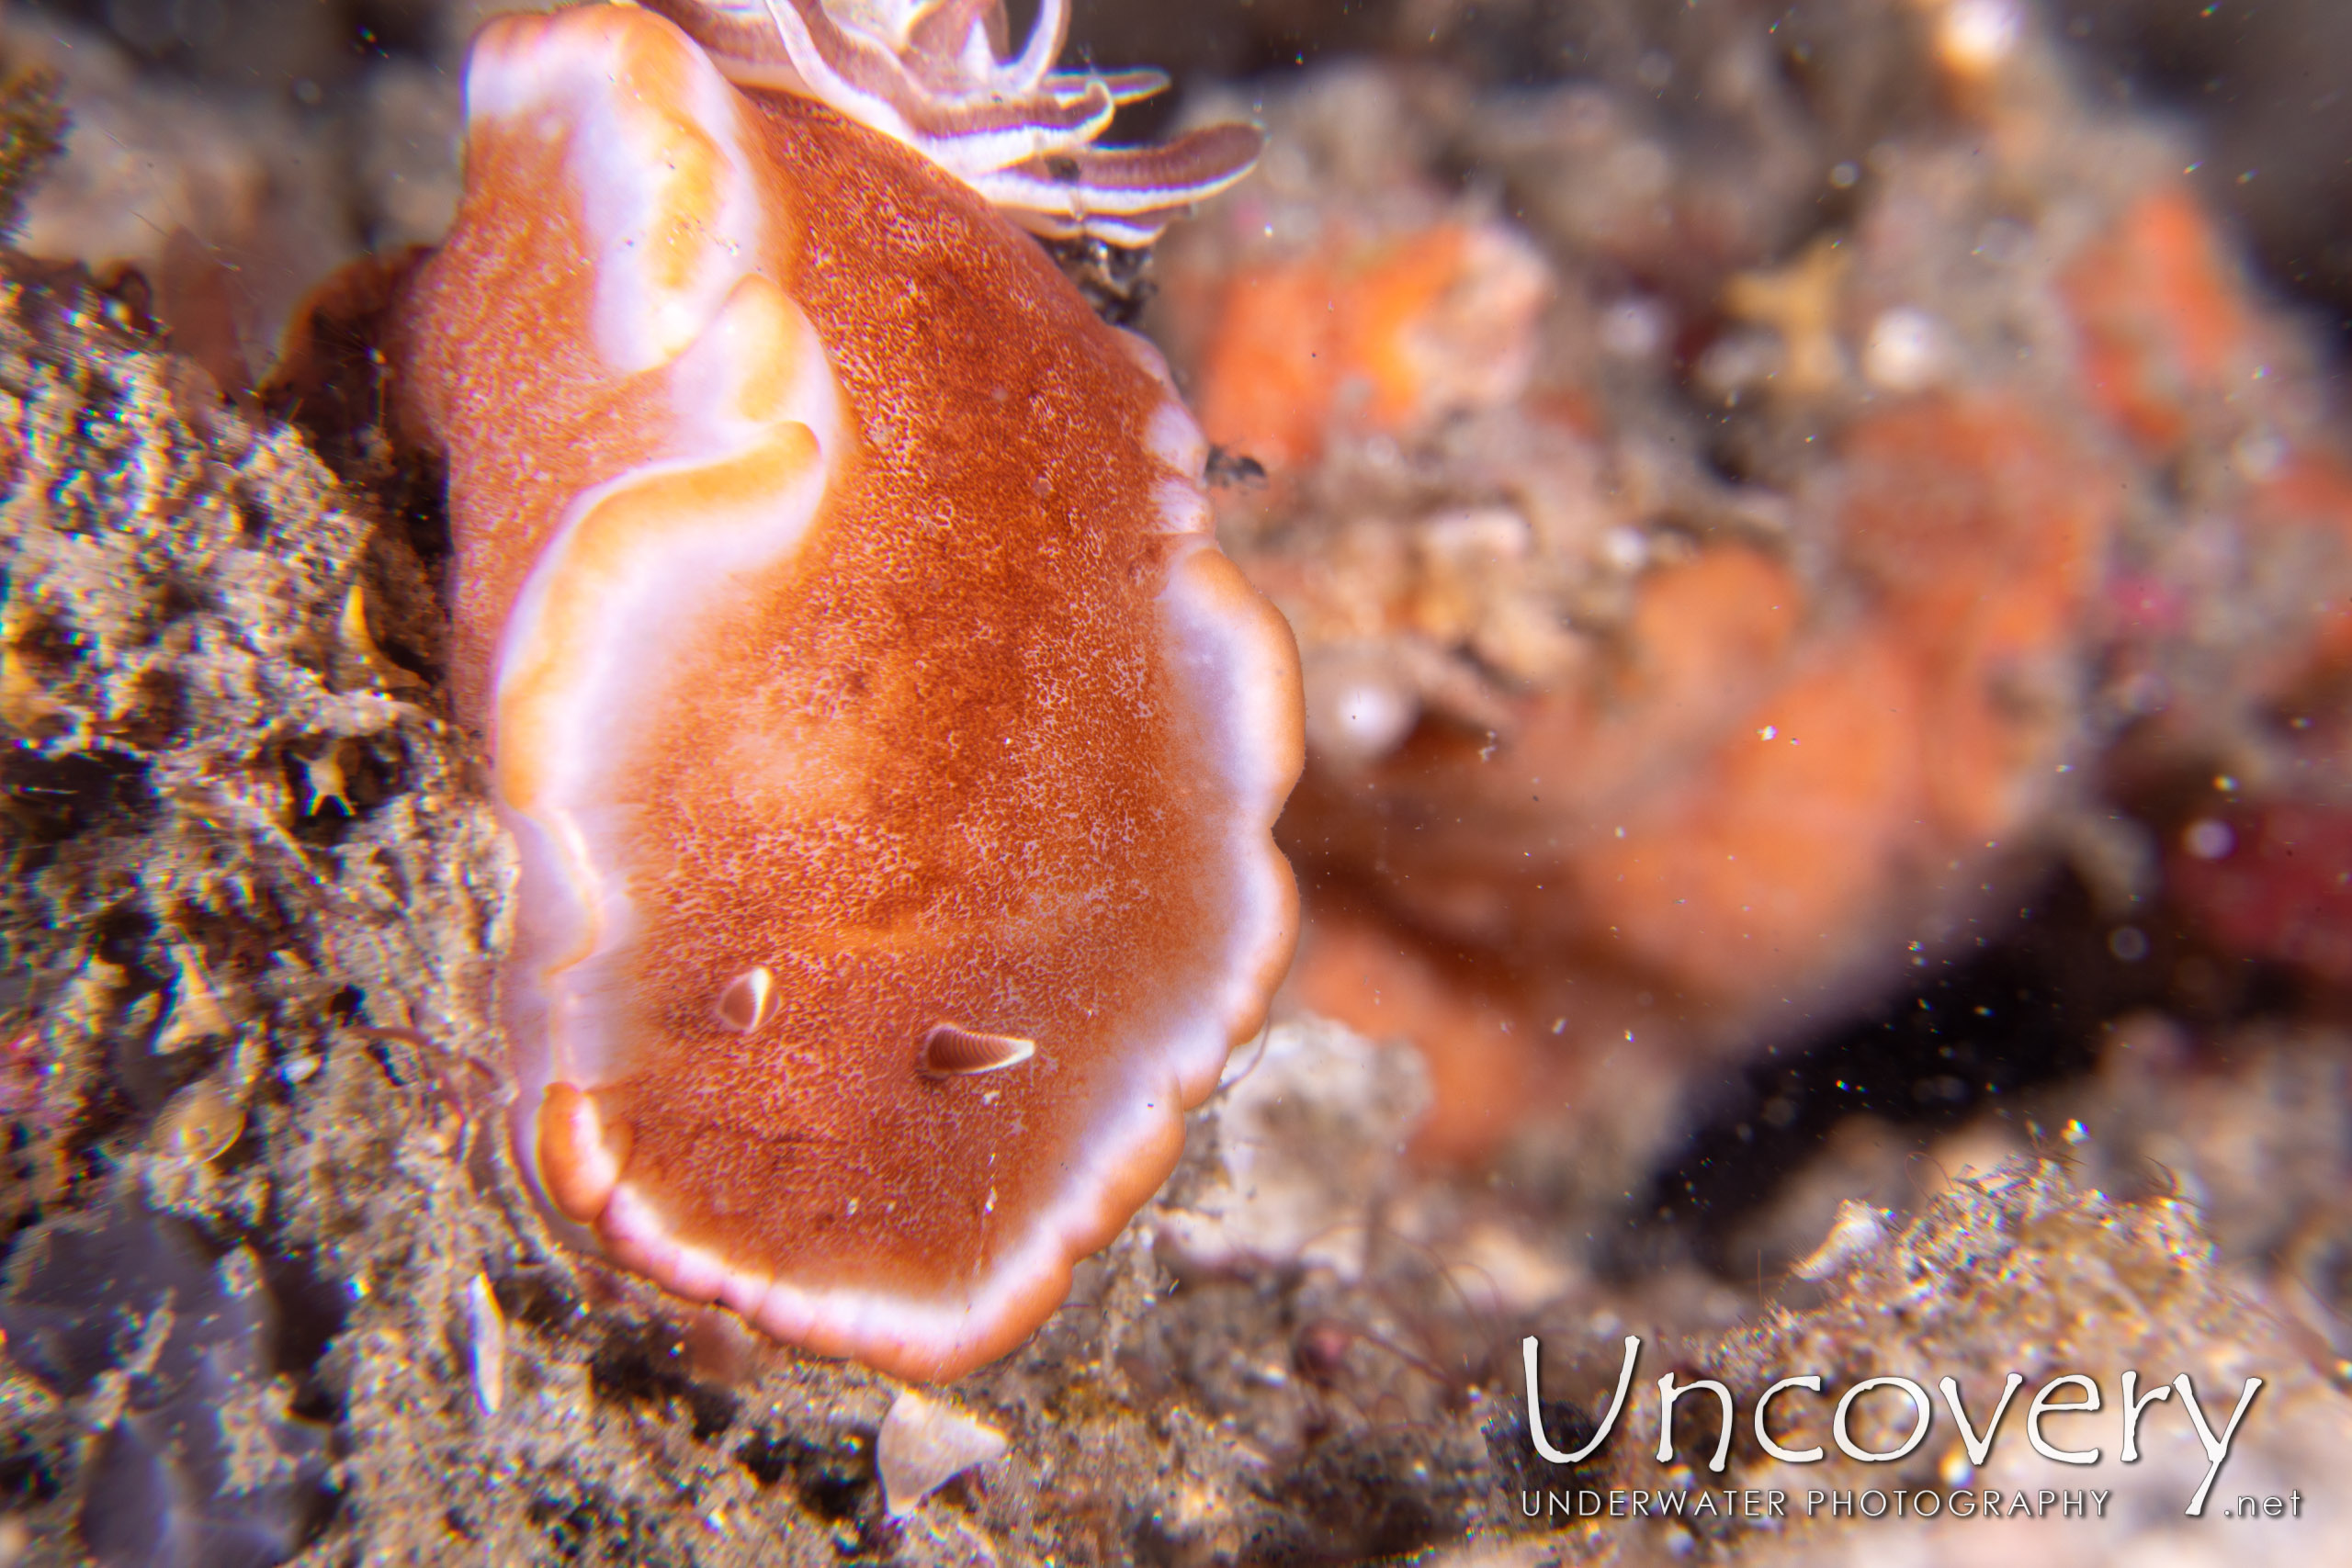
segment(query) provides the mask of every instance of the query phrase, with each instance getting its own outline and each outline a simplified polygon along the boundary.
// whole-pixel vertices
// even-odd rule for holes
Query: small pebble
[[[882,1423],[876,1447],[876,1465],[889,1515],[903,1517],[943,1484],[969,1468],[999,1459],[1007,1451],[1008,1441],[1000,1430],[946,1404],[909,1390],[899,1393]]]

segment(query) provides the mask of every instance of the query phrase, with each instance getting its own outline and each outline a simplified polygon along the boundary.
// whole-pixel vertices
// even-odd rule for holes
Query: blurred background
[[[2199,197],[2235,222],[2279,287],[2324,306],[2339,333],[2352,295],[2352,169],[2336,151],[2352,140],[2352,103],[2341,83],[2352,49],[2352,17],[2324,0],[2201,4],[2195,0],[2061,0],[2041,9],[2044,25],[2063,36],[2084,91],[2099,103],[2173,121],[2205,157],[2191,181]],[[395,0],[99,0],[37,6],[17,1],[11,13],[23,28],[69,28],[169,83],[200,88],[250,113],[277,113],[311,149],[356,173],[369,197],[346,219],[359,242],[377,244],[437,237],[451,191],[386,193],[387,166],[403,157],[383,144],[453,134],[447,96],[472,27],[503,6]],[[1637,82],[1645,54],[1672,51],[1690,7],[1634,0],[1209,0],[1182,12],[1115,0],[1074,0],[1072,57],[1159,62],[1183,83],[1271,78],[1349,57],[1442,62],[1491,85],[1524,87],[1580,77]],[[1835,39],[1849,6],[1803,3],[1710,7],[1743,12],[1774,27],[1787,65]],[[1138,136],[1182,97],[1133,112]],[[435,161],[422,144],[413,155],[421,166]],[[1035,6],[1013,6],[1017,29]]]

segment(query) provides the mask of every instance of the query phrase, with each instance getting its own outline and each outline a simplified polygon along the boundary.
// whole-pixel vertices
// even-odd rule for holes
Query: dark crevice
[[[860,1444],[846,1435],[837,1435],[830,1441],[803,1436],[789,1429],[763,1429],[753,1433],[733,1450],[736,1461],[763,1487],[788,1480],[806,1509],[819,1518],[836,1523],[856,1517],[873,1494],[872,1463]]]
[[[2126,922],[2102,911],[2072,872],[2059,871],[2024,905],[2025,919],[1983,950],[1924,955],[1911,986],[1861,1016],[1747,1063],[1702,1096],[1695,1132],[1630,1208],[1613,1263],[1630,1272],[1657,1263],[1659,1254],[1685,1248],[1707,1265],[1735,1275],[1741,1265],[1725,1249],[1749,1216],[1772,1202],[1785,1179],[1806,1164],[1838,1123],[1860,1112],[1925,1135],[2017,1104],[2026,1092],[2081,1077],[2095,1066],[2104,1024],[2132,1009],[2149,1006],[2209,1025],[2276,1010],[2293,1000],[2293,987],[2277,969],[2206,952],[2178,916],[2162,905]]]
[[[659,1324],[617,1325],[592,1357],[590,1364],[591,1386],[601,1398],[651,1404],[673,1403],[683,1406],[697,1441],[709,1441],[733,1425],[741,1402],[731,1393],[692,1377],[683,1367],[684,1346]]]

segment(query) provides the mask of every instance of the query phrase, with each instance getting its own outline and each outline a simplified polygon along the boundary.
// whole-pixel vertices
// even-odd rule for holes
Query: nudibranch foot
[[[492,22],[469,63],[466,196],[449,242],[405,286],[390,348],[401,427],[446,456],[456,558],[454,684],[461,713],[489,734],[496,808],[519,847],[517,910],[500,1000],[517,1080],[513,1145],[541,1198],[617,1262],[797,1345],[910,1377],[949,1377],[1010,1349],[1061,1301],[1075,1260],[1106,1242],[1165,1178],[1231,1046],[1257,1031],[1296,932],[1295,890],[1271,829],[1302,761],[1296,651],[1285,624],[1216,548],[1199,484],[1205,449],[1149,346],[1101,323],[1042,251],[965,180],[820,101],[738,89],[681,28],[638,6],[594,6]],[[924,51],[944,28],[977,72],[1080,103],[1042,44],[1003,62],[992,2],[916,6],[905,39],[940,91],[961,80]]]
[[[1052,238],[1089,237],[1128,248],[1146,245],[1187,208],[1232,186],[1253,166],[1263,135],[1250,125],[1222,125],[1195,130],[1157,147],[1094,148],[1118,107],[1166,89],[1165,73],[1150,70],[1108,73],[1052,71],[1067,33],[1068,0],[1046,0],[1021,54],[1002,59],[1007,28],[1001,0],[647,0],[704,45],[722,71],[741,85],[809,96],[906,145],[965,181],[1026,227]]]

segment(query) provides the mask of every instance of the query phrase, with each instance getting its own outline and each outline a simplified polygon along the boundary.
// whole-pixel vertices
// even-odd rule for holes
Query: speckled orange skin
[[[950,1376],[1009,1349],[1061,1301],[1072,1259],[1106,1241],[1174,1167],[1184,1110],[1212,1090],[1227,1046],[1256,1031],[1295,932],[1295,894],[1269,832],[1299,760],[1295,652],[1285,626],[1215,548],[1166,434],[1172,398],[1148,351],[1100,322],[1034,243],[920,157],[811,102],[752,93],[741,97],[773,241],[757,261],[812,323],[846,411],[818,513],[795,552],[731,585],[647,711],[615,717],[610,761],[628,818],[625,884],[639,926],[627,965],[625,1057],[576,1087],[560,1062],[545,1103],[518,1114],[517,1144],[551,1202],[675,1290],[723,1299],[787,1338],[909,1376]],[[581,213],[554,150],[501,142],[469,150],[469,195],[451,240],[414,285],[397,355],[405,416],[447,454],[457,550],[458,694],[462,712],[493,730],[499,638],[522,579],[574,496],[657,455],[673,435],[656,373],[616,378],[589,351]],[[976,1078],[919,1072],[924,1033],[940,1021],[1036,1040],[1035,1058]],[[582,1126],[670,1238],[730,1270],[729,1286],[648,1263],[642,1237],[620,1234]],[[775,1007],[747,1034],[720,1026],[712,998],[755,964],[777,976]],[[510,998],[509,1028],[527,1085],[534,1019]],[[763,1319],[763,1280],[797,1292]]]

